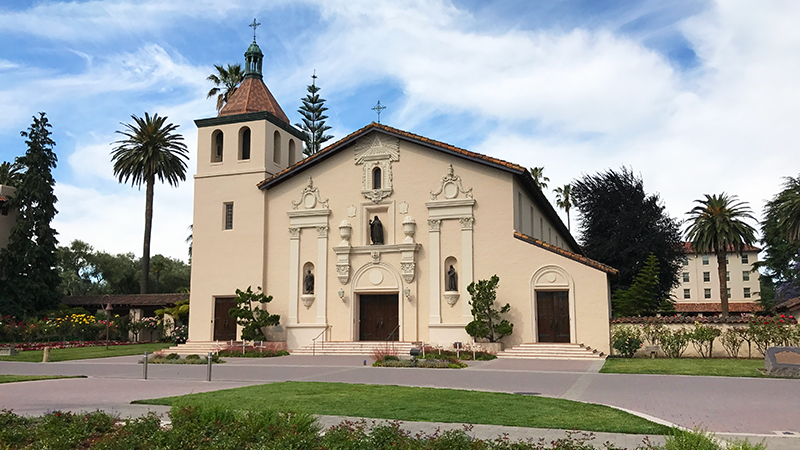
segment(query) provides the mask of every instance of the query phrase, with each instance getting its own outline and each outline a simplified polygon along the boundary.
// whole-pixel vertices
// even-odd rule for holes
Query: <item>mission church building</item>
[[[262,80],[262,54],[255,40],[245,54],[245,79],[216,117],[198,120],[198,152],[194,196],[193,245],[189,342],[197,344],[238,339],[240,333],[227,311],[235,304],[235,290],[260,287],[273,298],[266,309],[280,316],[280,324],[269,331],[271,341],[285,341],[290,351],[322,342],[396,341],[448,346],[472,341],[463,328],[472,320],[468,284],[498,274],[497,304],[511,304],[507,317],[514,325],[513,334],[503,339],[506,348],[525,343],[572,343],[609,353],[610,294],[608,277],[616,270],[587,258],[525,168],[374,122],[307,158],[302,157],[303,134],[293,126]]]

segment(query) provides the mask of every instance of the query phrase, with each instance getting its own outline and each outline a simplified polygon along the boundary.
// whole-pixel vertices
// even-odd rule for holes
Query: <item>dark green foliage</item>
[[[641,334],[637,328],[633,326],[618,326],[612,329],[612,346],[623,358],[632,358],[638,349],[641,348],[643,342]]]
[[[188,151],[181,135],[176,133],[178,126],[167,122],[167,116],[159,117],[157,113],[151,116],[146,112],[143,119],[132,114],[134,125],[123,123],[125,130],[116,132],[126,137],[114,143],[119,145],[111,151],[111,159],[114,164],[113,170],[120,183],[131,182],[133,186],[146,185],[145,225],[140,284],[140,294],[148,293],[150,266],[150,243],[153,213],[154,186],[156,178],[173,186],[177,186],[179,182],[185,180],[188,155]]]
[[[57,248],[57,263],[61,280],[60,291],[62,296],[116,294],[137,294],[140,288],[141,261],[131,253],[114,255],[94,250],[89,244],[76,239],[67,246]],[[186,292],[190,282],[190,266],[182,261],[156,254],[152,259],[151,272],[154,276],[149,280],[149,293],[167,293]],[[176,305],[175,311],[182,311],[181,315],[185,318],[188,307],[182,309]]]
[[[215,64],[214,66],[217,72],[207,77],[207,80],[211,81],[216,85],[207,93],[207,99],[217,94],[217,101],[216,108],[218,112],[222,109],[244,79],[244,73],[241,64],[229,64],[225,67]]]
[[[250,350],[246,350],[244,353],[240,351],[232,350],[224,350],[219,352],[218,355],[221,357],[240,357],[263,358],[271,357],[288,356],[291,354],[285,350],[272,350],[268,349],[263,351]]]
[[[785,178],[784,189],[776,195],[766,204],[764,218],[761,224],[762,243],[764,244],[764,259],[753,265],[759,269],[764,269],[760,296],[765,307],[772,306],[776,303],[791,298],[795,294],[794,289],[786,289],[799,281],[800,275],[796,269],[796,265],[800,260],[798,256],[800,249],[800,176],[793,178]],[[769,282],[765,282],[764,278],[769,278]]]
[[[281,316],[269,314],[266,309],[266,304],[272,301],[272,296],[266,296],[261,290],[260,286],[254,293],[249,285],[246,291],[236,290],[237,298],[236,297],[237,305],[229,310],[229,316],[237,321],[238,325],[243,326],[242,335],[242,340],[268,340],[264,330],[267,327],[279,324]]]
[[[745,247],[753,245],[755,241],[755,229],[744,220],[749,219],[754,220],[747,204],[739,201],[735,195],[730,196],[724,192],[720,195],[705,195],[705,200],[695,200],[698,205],[689,212],[688,228],[686,232],[687,238],[696,253],[712,253],[716,255],[718,266],[718,271],[721,306],[721,315],[728,316],[727,271],[726,257],[727,253],[734,253],[741,254]]]
[[[55,144],[51,138],[50,125],[45,114],[41,112],[38,117],[34,116],[33,121],[27,132],[21,132],[28,147],[25,155],[17,158],[15,164],[24,171],[19,177],[17,188],[9,206],[17,212],[16,224],[11,231],[7,247],[0,251],[0,313],[19,317],[55,307],[61,298],[58,289],[60,280],[56,265],[56,247],[58,243],[55,230],[50,225],[56,213],[54,189],[55,181],[51,172],[56,166],[57,158],[52,149]]]
[[[645,193],[642,179],[625,167],[618,171],[611,170],[593,175],[586,175],[572,183],[572,195],[573,205],[580,213],[581,245],[587,256],[619,270],[619,275],[611,281],[612,292],[621,289],[628,289],[644,266],[648,255],[654,254],[659,262],[659,281],[656,291],[656,298],[662,301],[669,299],[672,288],[679,284],[679,272],[682,266],[683,250],[679,222],[668,215],[657,194],[649,195]]]
[[[305,155],[309,156],[315,154],[320,150],[323,143],[331,139],[333,135],[327,135],[324,133],[332,127],[325,125],[325,121],[328,117],[323,113],[329,109],[324,106],[325,99],[320,98],[319,94],[320,88],[315,85],[316,75],[312,77],[312,85],[307,86],[308,95],[301,100],[303,104],[298,111],[302,116],[302,122],[295,125],[303,132],[304,136],[305,147],[303,151]]]
[[[506,319],[501,319],[499,315],[509,313],[510,307],[509,303],[497,310],[494,304],[496,299],[496,290],[500,279],[495,274],[488,280],[481,280],[470,283],[467,289],[471,296],[471,301],[473,320],[465,328],[469,335],[477,339],[485,339],[491,342],[495,342],[513,333],[513,325]]]
[[[674,307],[671,299],[666,299],[659,297],[658,287],[659,283],[659,263],[657,257],[651,253],[647,258],[644,266],[636,276],[630,288],[615,290],[612,300],[612,309],[614,317],[651,316],[657,313],[673,311]]]
[[[0,185],[4,185],[14,187],[16,187],[21,177],[20,167],[16,163],[2,162],[0,165]]]

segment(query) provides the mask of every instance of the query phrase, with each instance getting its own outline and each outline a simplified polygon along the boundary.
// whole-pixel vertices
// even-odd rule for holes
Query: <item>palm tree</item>
[[[212,81],[216,87],[212,88],[207,95],[207,99],[217,94],[217,104],[216,108],[218,112],[222,109],[244,79],[244,72],[240,64],[228,64],[227,68],[220,65],[213,65],[218,72],[207,77],[207,80]]]
[[[16,163],[2,162],[0,165],[0,185],[12,186],[16,186],[19,180],[21,175],[20,171],[20,167]]]
[[[150,244],[152,223],[154,186],[156,177],[162,182],[166,181],[173,186],[177,186],[180,181],[185,181],[188,156],[188,151],[181,135],[173,132],[179,127],[171,123],[166,123],[167,116],[161,117],[145,113],[144,119],[132,114],[134,125],[122,123],[127,129],[116,132],[126,137],[113,143],[119,145],[111,151],[111,157],[114,167],[114,173],[118,178],[120,183],[126,183],[130,180],[133,186],[146,185],[145,225],[140,288],[140,293],[147,293],[150,268]]]
[[[800,175],[796,178],[786,177],[783,185],[784,189],[766,204],[766,213],[768,217],[773,215],[777,220],[777,225],[781,232],[789,241],[800,241]]]
[[[549,178],[543,175],[544,166],[540,167],[534,167],[530,169],[530,172],[534,182],[539,189],[544,189],[548,186],[546,182],[548,182],[551,180]]]
[[[728,196],[724,191],[721,195],[705,195],[705,200],[694,200],[698,205],[688,212],[689,216],[689,227],[686,232],[687,240],[691,242],[695,253],[715,253],[717,258],[720,288],[721,310],[723,316],[728,316],[727,271],[726,255],[730,251],[741,254],[745,247],[751,245],[755,242],[755,229],[743,220],[748,219],[754,220],[749,206],[744,202],[739,201],[735,195]]]
[[[564,209],[567,215],[568,230],[571,230],[570,225],[569,211],[572,205],[571,202],[571,184],[567,184],[562,187],[557,188],[553,191],[556,193],[556,205],[561,208]]]

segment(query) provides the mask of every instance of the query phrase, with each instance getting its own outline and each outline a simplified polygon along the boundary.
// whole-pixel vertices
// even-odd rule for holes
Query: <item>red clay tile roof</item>
[[[189,300],[190,293],[173,293],[171,294],[142,294],[120,295],[98,295],[76,296],[70,296],[62,298],[62,303],[72,306],[83,306],[98,305],[103,306],[109,303],[113,305],[136,306],[170,306],[180,301]]]
[[[278,103],[262,80],[254,77],[247,77],[239,86],[219,113],[219,116],[224,116],[241,114],[255,112],[268,111],[287,124],[290,122]]]
[[[790,299],[786,300],[776,305],[775,308],[776,311],[791,310],[795,309],[800,307],[800,297]]]
[[[721,303],[675,303],[675,311],[684,313],[687,312],[721,312]],[[735,313],[763,311],[760,304],[753,302],[729,302],[729,312]]]
[[[692,254],[696,254],[693,248],[692,243],[688,242],[683,242],[682,244],[685,253]],[[747,244],[744,248],[744,252],[760,252],[761,249]],[[731,246],[726,250],[731,253],[735,253],[735,249]]]
[[[569,258],[593,268],[603,271],[609,274],[617,274],[618,270],[609,266],[556,246],[515,231],[514,233],[514,237],[522,241],[547,250],[565,257]]]

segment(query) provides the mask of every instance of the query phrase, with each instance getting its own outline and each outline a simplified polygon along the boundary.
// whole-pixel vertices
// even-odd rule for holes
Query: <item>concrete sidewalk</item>
[[[598,374],[601,363],[589,361],[499,360],[471,363],[469,368],[458,370],[387,368],[363,366],[372,362],[368,356],[295,356],[261,359],[237,358],[213,367],[212,382],[205,382],[206,367],[187,365],[149,365],[149,380],[142,380],[141,356],[112,358],[42,364],[32,363],[0,362],[0,373],[86,375],[90,378],[6,384],[0,385],[0,407],[35,416],[54,409],[78,411],[102,410],[127,416],[143,414],[150,410],[163,412],[167,409],[130,404],[131,400],[178,395],[280,381],[314,381],[415,386],[521,393],[605,404],[690,429],[701,428],[725,437],[742,435],[757,439],[766,438],[771,449],[800,449],[800,415],[795,398],[787,393],[797,391],[798,380],[709,377]],[[526,439],[544,437],[549,440],[563,436],[563,431],[520,429],[513,427],[475,426],[475,433],[504,433]],[[640,435],[630,438],[619,434],[619,446],[634,447],[642,442]],[[409,423],[408,427],[423,426],[432,433],[438,427],[462,428],[460,424],[429,424]],[[594,441],[598,445],[606,440],[605,436]],[[492,438],[497,436],[475,435],[482,438]]]

